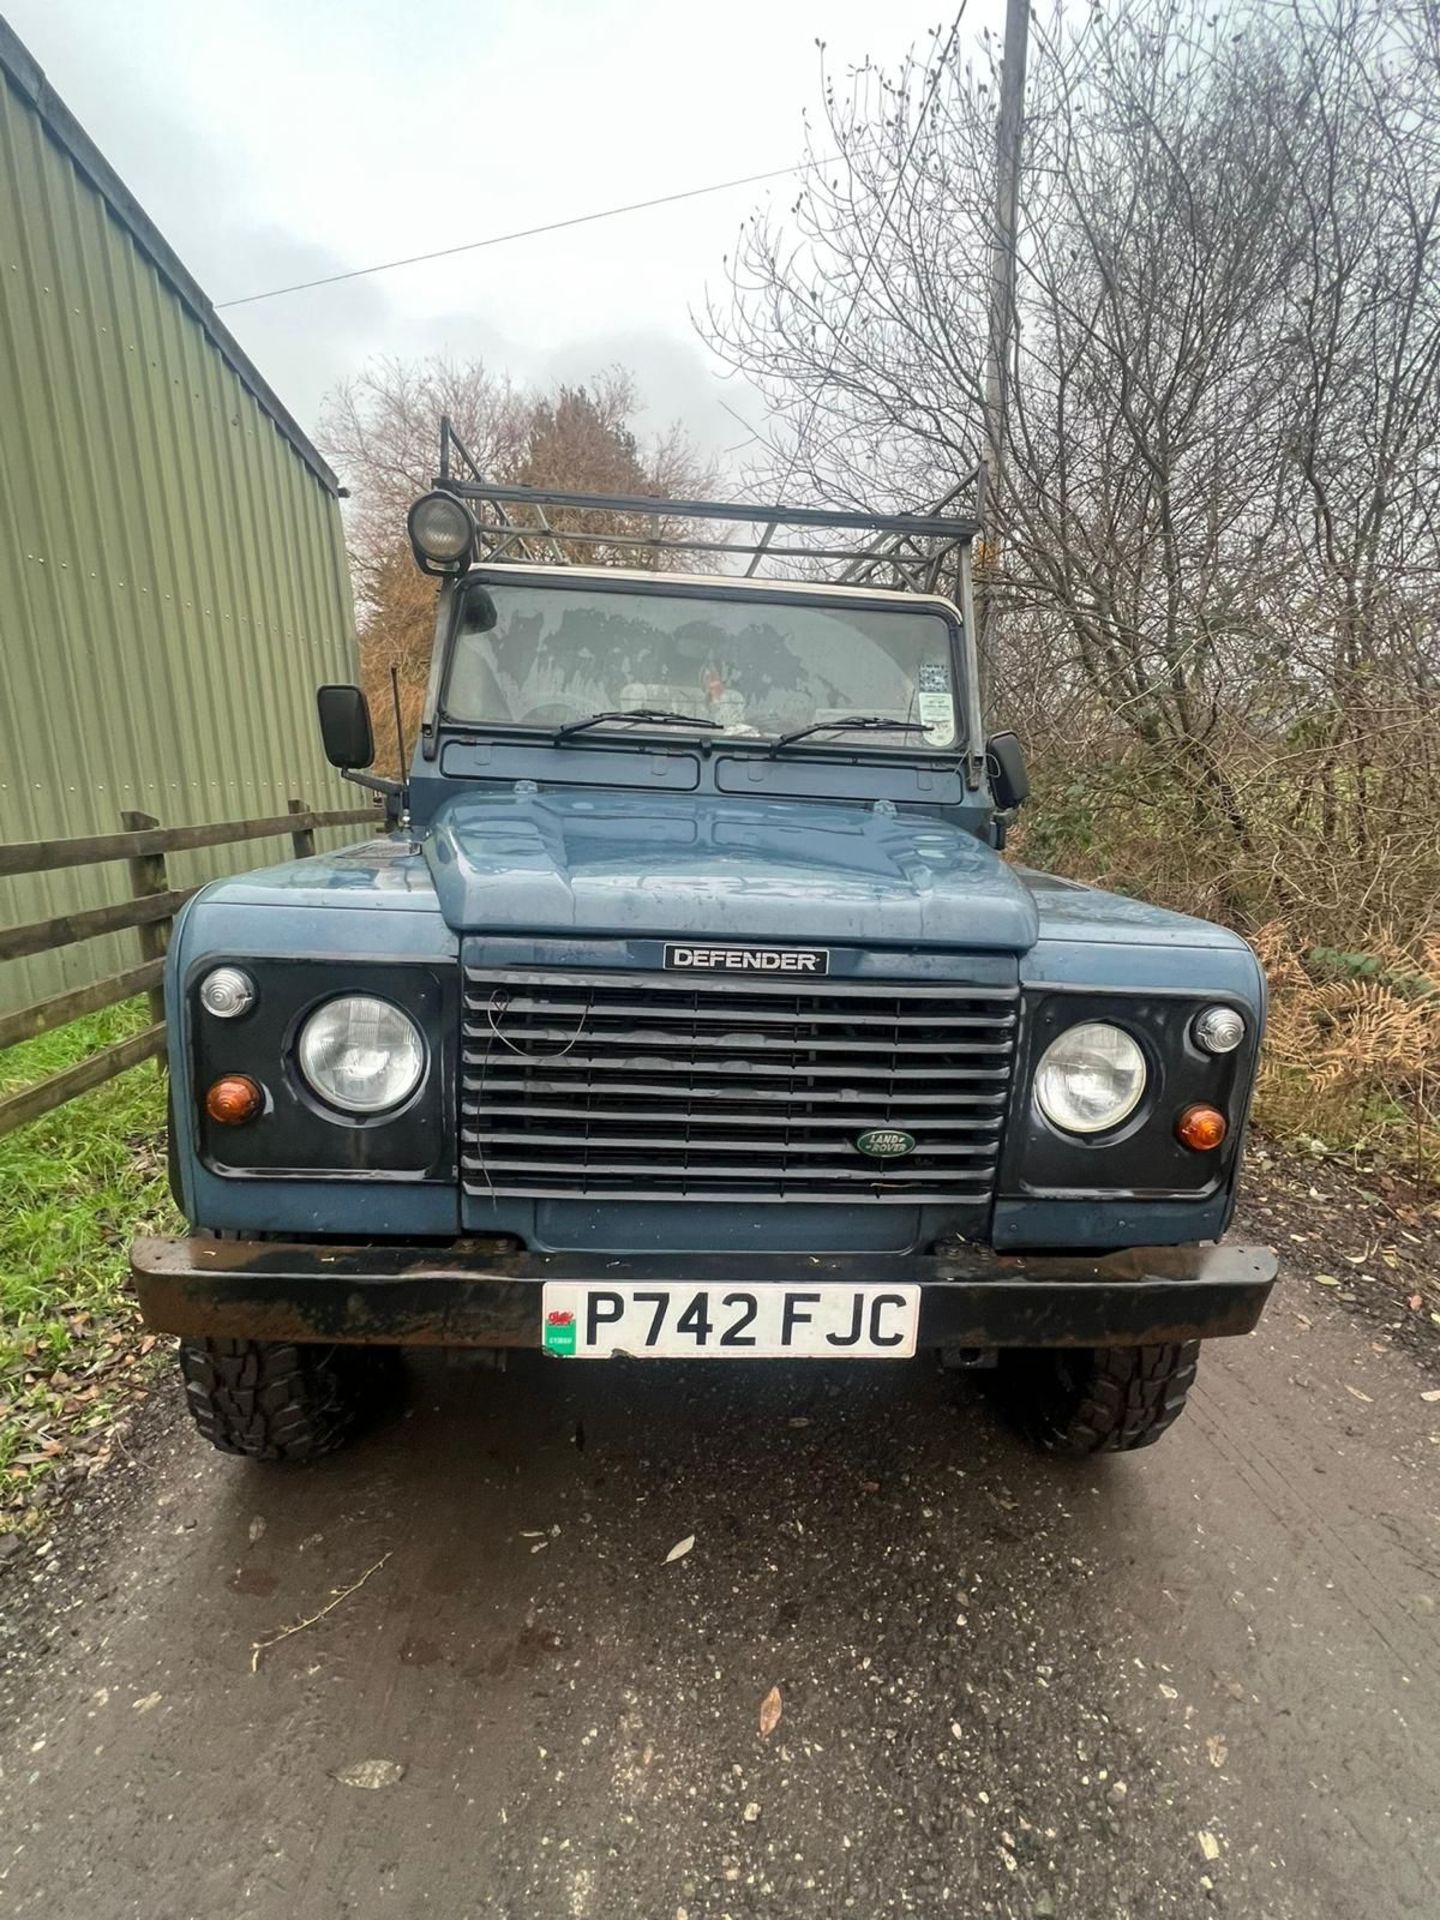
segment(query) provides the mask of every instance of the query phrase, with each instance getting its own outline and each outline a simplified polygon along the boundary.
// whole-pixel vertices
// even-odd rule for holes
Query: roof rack
[[[972,489],[973,477],[959,484],[934,507],[919,513],[885,514],[855,510],[598,494],[486,482],[447,416],[442,416],[438,486],[473,504],[479,529],[481,560],[572,565],[577,547],[587,559],[666,554],[714,557],[716,572],[731,573],[741,561],[746,577],[786,578],[767,571],[776,561],[804,562],[806,578],[822,577],[840,583],[933,593],[950,584],[957,600],[968,587],[969,546],[978,533],[976,523],[955,513],[956,503]],[[800,540],[776,540],[782,532],[800,533]]]

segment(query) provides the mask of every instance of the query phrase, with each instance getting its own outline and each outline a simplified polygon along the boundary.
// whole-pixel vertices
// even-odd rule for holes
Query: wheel
[[[1077,1458],[1109,1451],[1127,1451],[1153,1444],[1179,1416],[1196,1375],[1199,1342],[1177,1344],[1089,1349],[1025,1349],[1003,1355],[1000,1380],[1009,1411],[1029,1437],[1047,1451]]]
[[[364,1403],[366,1380],[375,1372],[375,1357],[366,1351],[333,1346],[224,1339],[185,1339],[180,1342],[179,1362],[190,1412],[200,1433],[219,1451],[265,1461],[309,1462],[337,1448],[351,1436]]]

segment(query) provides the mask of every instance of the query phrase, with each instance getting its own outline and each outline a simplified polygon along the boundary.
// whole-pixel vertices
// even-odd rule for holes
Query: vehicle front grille
[[[992,1189],[1014,1040],[1018,989],[829,979],[814,985],[628,973],[465,968],[461,1130],[463,1186],[470,1195],[669,1200],[979,1203]],[[916,1147],[899,1159],[873,1160],[855,1146],[859,1135],[884,1127],[913,1135]]]

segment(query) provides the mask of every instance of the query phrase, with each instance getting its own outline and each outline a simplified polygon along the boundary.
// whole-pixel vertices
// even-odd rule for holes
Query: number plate
[[[774,1358],[908,1358],[915,1355],[920,1289],[914,1285],[888,1287],[817,1286],[704,1287],[546,1283],[542,1293],[542,1343],[547,1352],[567,1357],[606,1358],[621,1354],[637,1357]]]

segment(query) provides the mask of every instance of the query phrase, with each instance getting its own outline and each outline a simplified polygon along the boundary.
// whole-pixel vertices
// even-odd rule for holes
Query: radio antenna
[[[390,670],[393,712],[395,726],[402,809],[408,814],[409,808],[408,766],[402,718],[397,666],[392,662]]]

